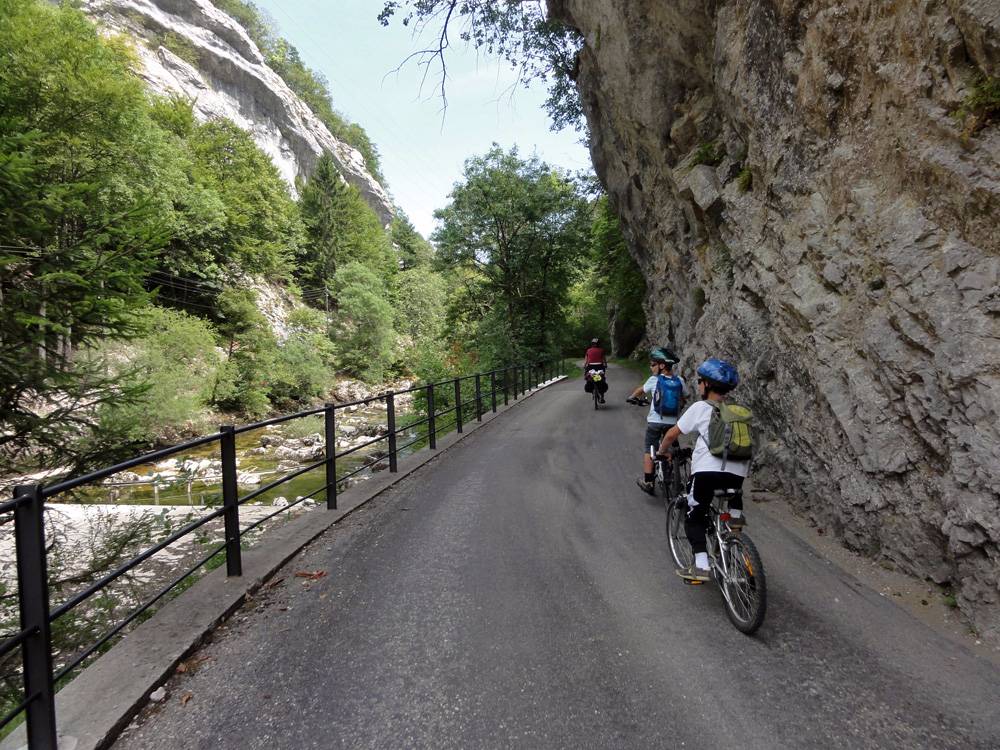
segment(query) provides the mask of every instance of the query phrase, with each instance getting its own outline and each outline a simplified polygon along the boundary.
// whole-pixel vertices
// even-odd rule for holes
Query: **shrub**
[[[214,335],[208,324],[183,312],[156,307],[152,307],[143,315],[147,333],[127,347],[108,347],[101,353],[111,361],[129,359],[132,365],[126,370],[119,364],[122,379],[144,385],[147,389],[137,404],[109,405],[102,410],[98,432],[111,433],[128,442],[149,443],[159,436],[184,428],[197,419],[210,397],[209,389],[220,367],[220,357],[215,347]]]
[[[984,76],[979,76],[974,81],[970,91],[959,108],[955,113],[955,117],[964,124],[964,130],[967,135],[973,134],[993,121],[1000,119],[1000,77]]]
[[[744,166],[740,172],[737,179],[739,188],[743,192],[747,192],[752,188],[753,176],[749,166]]]
[[[713,142],[706,142],[699,145],[691,162],[691,167],[703,164],[710,166],[716,166],[721,162],[726,153],[724,144]]]

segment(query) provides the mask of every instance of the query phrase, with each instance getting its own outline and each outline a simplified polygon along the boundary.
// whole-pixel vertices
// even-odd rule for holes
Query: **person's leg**
[[[695,566],[700,569],[708,569],[706,538],[706,531],[708,520],[708,513],[715,486],[713,479],[715,472],[700,472],[692,476],[688,499],[689,507],[685,522],[685,532],[695,557]]]
[[[709,565],[706,541],[709,509],[716,489],[738,489],[742,487],[743,477],[723,472],[700,472],[693,475],[689,495],[689,510],[685,524],[685,530],[695,558],[695,568],[708,569]],[[738,499],[730,503],[730,513],[738,503],[742,509],[742,501]]]
[[[647,422],[644,437],[643,468],[643,477],[637,481],[641,489],[648,493],[652,494],[654,490],[653,479],[654,481],[654,468],[653,461],[649,453],[651,445],[656,450],[665,431],[660,425],[652,424]]]

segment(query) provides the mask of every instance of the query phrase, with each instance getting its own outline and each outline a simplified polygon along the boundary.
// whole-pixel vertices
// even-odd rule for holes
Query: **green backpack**
[[[753,450],[752,423],[752,411],[744,406],[722,402],[708,401],[713,410],[710,421],[707,442],[710,453],[723,459],[723,472],[728,459],[744,461],[752,458]]]

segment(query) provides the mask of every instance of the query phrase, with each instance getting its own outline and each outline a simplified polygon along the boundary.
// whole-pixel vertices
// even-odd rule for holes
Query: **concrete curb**
[[[171,676],[179,663],[196,650],[206,638],[254,593],[303,548],[335,524],[429,462],[435,460],[459,442],[544,389],[567,378],[561,376],[545,382],[504,406],[498,404],[496,413],[486,412],[482,420],[464,424],[462,433],[452,432],[438,441],[436,451],[426,448],[400,460],[396,474],[384,473],[338,494],[338,509],[325,511],[321,507],[303,514],[266,534],[257,547],[243,553],[243,576],[227,579],[224,567],[217,568],[195,583],[190,589],[168,603],[87,668],[55,696],[59,750],[98,750],[109,747],[148,701],[151,693]],[[27,747],[25,729],[23,724],[0,744],[0,750],[22,750]]]

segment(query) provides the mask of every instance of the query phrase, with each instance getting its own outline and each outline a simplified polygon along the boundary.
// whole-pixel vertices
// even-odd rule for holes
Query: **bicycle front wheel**
[[[692,564],[694,560],[692,550],[685,531],[685,520],[687,509],[687,502],[682,498],[678,497],[667,503],[666,531],[672,557],[677,568],[683,568]]]
[[[729,576],[720,582],[728,616],[737,629],[748,635],[756,631],[763,622],[766,610],[766,581],[764,567],[759,554],[752,540],[744,534],[730,536],[726,541],[724,551]]]

